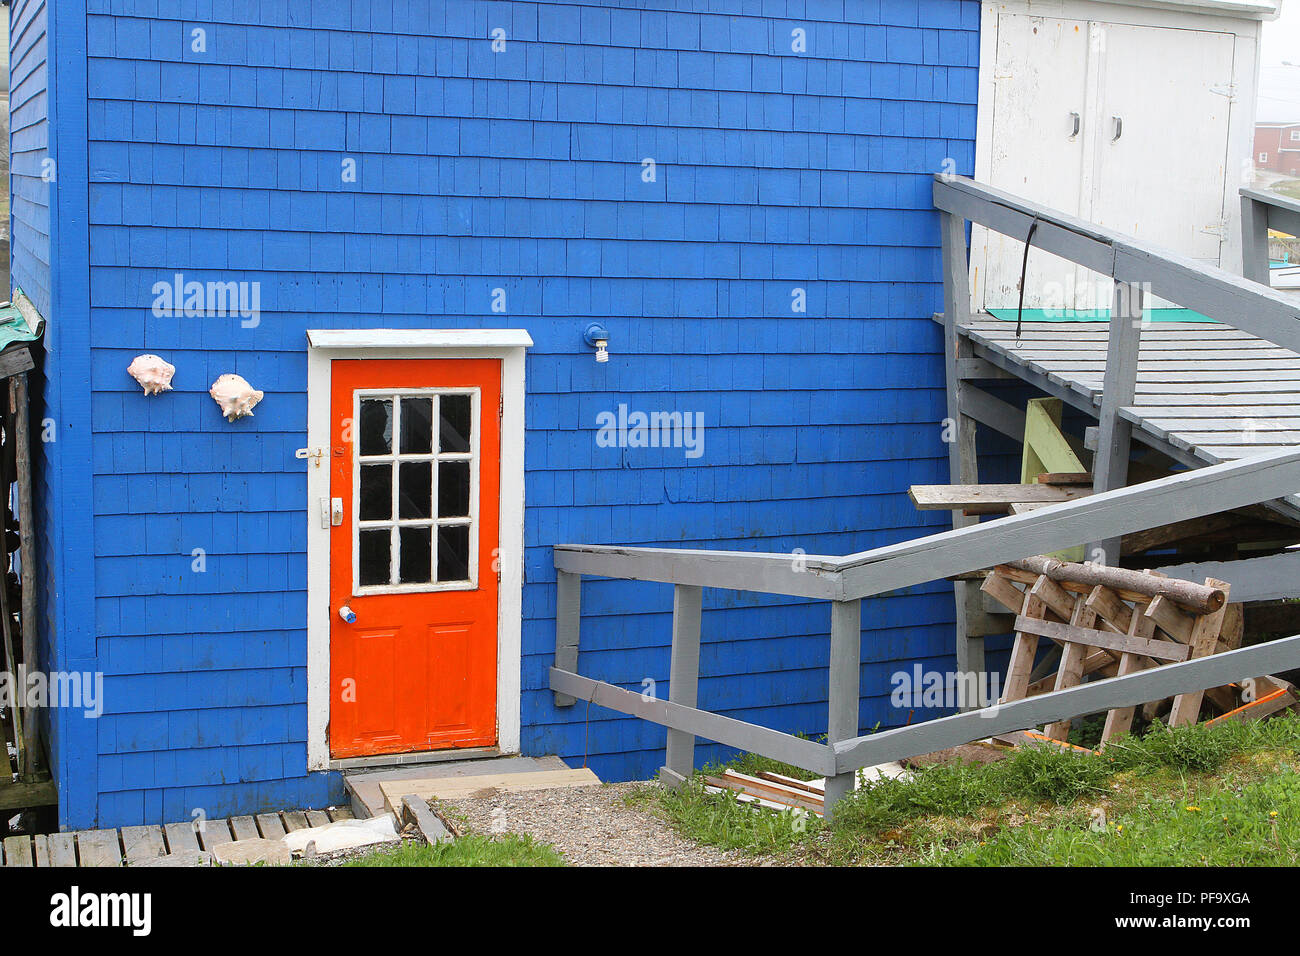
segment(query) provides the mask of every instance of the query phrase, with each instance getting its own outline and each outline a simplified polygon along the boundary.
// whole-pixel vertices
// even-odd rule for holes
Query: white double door
[[[1229,155],[1229,122],[1234,63],[1234,36],[1226,33],[1004,14],[998,17],[990,122],[985,118],[988,181],[997,188],[1218,266],[1226,235],[1224,177],[1238,175]],[[1109,282],[1084,268],[1032,249],[1025,281],[1025,308],[1084,309],[1109,307]],[[972,249],[973,304],[977,309],[1016,307],[1024,249],[1021,242],[976,227]]]

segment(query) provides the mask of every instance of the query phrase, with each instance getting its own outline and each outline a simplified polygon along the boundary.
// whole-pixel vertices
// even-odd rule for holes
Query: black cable
[[[1026,278],[1028,257],[1031,244],[1040,219],[1036,214],[1030,225],[1024,245],[1024,251],[1019,286],[1019,295],[1017,313],[1017,321],[1015,335],[1017,347],[1020,343],[1022,326],[1023,304]]]

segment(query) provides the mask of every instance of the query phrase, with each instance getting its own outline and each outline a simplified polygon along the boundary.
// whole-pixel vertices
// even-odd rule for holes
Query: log
[[[1097,585],[1150,597],[1162,596],[1176,604],[1201,614],[1217,611],[1228,601],[1225,589],[1166,577],[1158,577],[1139,571],[1100,565],[1063,562],[1050,558],[1039,556],[1011,562],[1003,566],[1025,573],[1046,576],[1058,582],[1069,582],[1092,587]]]

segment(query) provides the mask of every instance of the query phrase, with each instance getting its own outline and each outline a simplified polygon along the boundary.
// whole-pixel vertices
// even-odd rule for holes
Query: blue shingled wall
[[[593,708],[555,711],[545,686],[553,639],[554,581],[550,545],[565,540],[843,553],[916,536],[942,520],[913,511],[904,488],[945,474],[940,337],[929,317],[940,302],[936,220],[930,209],[930,176],[950,157],[964,173],[973,166],[978,8],[974,0],[456,3],[253,0],[230,7],[195,1],[91,0],[86,28],[90,353],[94,627],[109,700],[94,740],[93,809],[64,815],[68,826],[109,825],[319,804],[338,795],[336,776],[306,776],[305,473],[292,451],[305,444],[305,328],[521,326],[536,340],[528,360],[523,749],[583,759],[604,777],[648,776],[662,759],[663,730]],[[824,731],[827,605],[707,591],[701,705],[786,730]],[[666,694],[669,588],[596,581],[584,593],[583,671],[639,689],[648,677]],[[863,727],[908,719],[886,705],[893,660],[950,662],[952,601],[934,584],[864,606]],[[595,416],[623,402],[635,409],[703,412],[705,454],[691,461],[678,449],[600,449]],[[179,271],[191,279],[260,281],[262,321],[154,318],[151,287]],[[217,375],[231,370],[268,392],[253,418],[226,424],[205,392]],[[174,393],[146,400],[123,370],[139,351],[159,352],[178,367]],[[580,335],[593,316],[612,330],[611,361],[598,366]],[[807,312],[791,312],[793,289],[806,289]],[[207,571],[191,572],[194,548],[206,550]],[[493,53],[489,33],[504,28],[506,51]],[[790,52],[794,29],[806,31],[806,52]],[[347,158],[356,160],[356,183],[339,176]],[[193,29],[205,30],[206,51],[192,50]],[[505,290],[506,312],[491,310],[496,288]],[[644,158],[656,161],[655,181],[643,181]]]

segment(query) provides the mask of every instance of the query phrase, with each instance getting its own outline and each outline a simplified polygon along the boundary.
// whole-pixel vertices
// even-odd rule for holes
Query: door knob
[[[340,606],[338,613],[342,620],[349,624],[355,623],[356,619],[356,614],[348,605]]]

